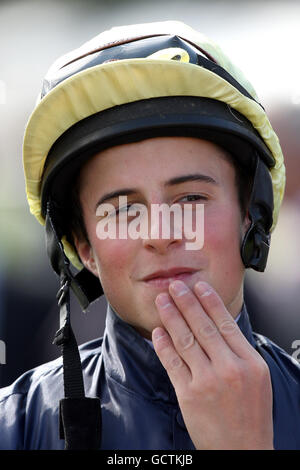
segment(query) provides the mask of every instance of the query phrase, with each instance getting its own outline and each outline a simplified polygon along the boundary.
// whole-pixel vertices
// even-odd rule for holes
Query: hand
[[[272,390],[269,369],[265,361],[249,343],[224,305],[222,300],[209,284],[200,281],[191,291],[183,281],[173,281],[169,287],[169,293],[162,293],[157,296],[156,303],[163,327],[156,327],[152,333],[154,348],[174,387],[185,424],[196,449],[273,449],[272,396]],[[175,286],[185,289],[180,293],[175,293]],[[161,304],[160,300],[165,300],[165,305]]]

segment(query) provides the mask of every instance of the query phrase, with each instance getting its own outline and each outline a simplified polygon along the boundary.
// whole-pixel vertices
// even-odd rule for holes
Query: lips
[[[184,267],[176,267],[168,270],[157,271],[145,277],[143,281],[148,285],[160,288],[167,288],[170,283],[175,280],[182,280],[187,282],[192,275],[198,271],[194,268]]]
[[[154,272],[147,276],[143,278],[143,281],[148,281],[157,278],[166,278],[175,277],[181,274],[185,274],[187,273],[189,274],[197,271],[197,269],[188,267],[175,267],[168,270],[162,270]]]

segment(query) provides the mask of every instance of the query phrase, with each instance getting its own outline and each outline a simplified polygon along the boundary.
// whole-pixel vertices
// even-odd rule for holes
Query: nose
[[[149,214],[148,225],[148,233],[144,233],[143,240],[143,246],[148,249],[157,251],[158,253],[163,254],[169,249],[170,245],[179,245],[183,243],[183,237],[182,224],[173,216],[166,210],[158,214],[154,212],[154,213]]]

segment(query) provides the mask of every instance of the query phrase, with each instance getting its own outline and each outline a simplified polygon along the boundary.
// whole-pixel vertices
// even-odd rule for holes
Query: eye
[[[120,213],[128,212],[129,209],[131,209],[138,212],[142,212],[140,211],[144,208],[141,208],[141,204],[137,203],[130,203],[125,206],[121,206],[123,207],[116,208],[116,215],[118,215]]]
[[[186,196],[185,196],[180,200],[187,198],[189,199],[188,202],[191,202],[199,200],[206,200],[208,199],[207,196],[206,196],[199,194],[191,194]]]
[[[127,205],[116,209],[116,214],[119,214],[120,212],[124,212],[126,208],[126,211],[131,205],[129,204]]]

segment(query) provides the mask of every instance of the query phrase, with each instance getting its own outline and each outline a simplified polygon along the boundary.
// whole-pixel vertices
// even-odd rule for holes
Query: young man
[[[62,346],[63,362],[57,360],[30,371],[1,392],[1,447],[7,449],[225,449],[300,449],[300,368],[296,361],[267,339],[252,332],[243,298],[243,281],[246,267],[262,272],[266,264],[271,232],[276,224],[285,182],[283,158],[277,138],[250,84],[213,43],[181,22],[167,22],[116,28],[102,34],[56,62],[47,75],[40,100],[29,121],[24,140],[24,163],[29,204],[32,212],[46,227],[48,255],[61,283],[58,298],[61,324],[54,341]],[[71,286],[84,309],[104,291],[108,304],[106,328],[103,338],[80,347],[80,359],[70,323],[69,292]],[[174,208],[174,218],[166,220],[167,208]],[[80,271],[75,275],[70,268],[69,259]],[[163,209],[160,215],[151,210],[158,206]]]

